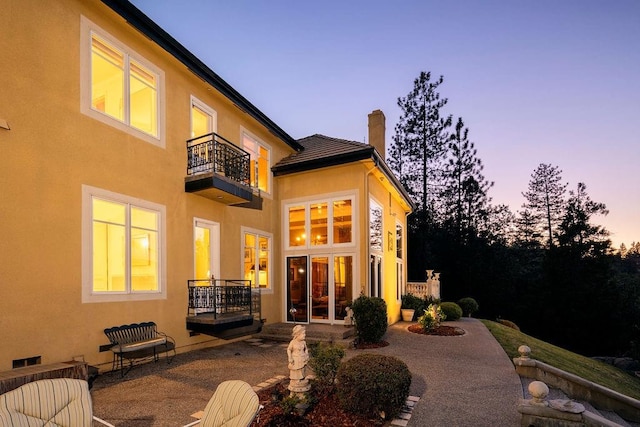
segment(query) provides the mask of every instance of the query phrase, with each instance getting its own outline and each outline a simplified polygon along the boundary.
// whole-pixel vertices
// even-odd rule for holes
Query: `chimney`
[[[385,116],[381,110],[375,110],[368,115],[369,144],[377,150],[384,161],[386,157],[385,140]]]

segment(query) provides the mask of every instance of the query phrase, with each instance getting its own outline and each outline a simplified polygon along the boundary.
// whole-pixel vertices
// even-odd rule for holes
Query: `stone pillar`
[[[375,148],[383,160],[386,160],[385,134],[385,116],[381,110],[375,110],[368,115],[368,122],[369,144]]]

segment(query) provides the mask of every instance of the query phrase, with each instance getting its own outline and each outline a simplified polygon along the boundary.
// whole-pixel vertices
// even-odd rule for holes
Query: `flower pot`
[[[401,309],[401,312],[402,320],[407,322],[411,322],[413,319],[415,311],[414,309]]]

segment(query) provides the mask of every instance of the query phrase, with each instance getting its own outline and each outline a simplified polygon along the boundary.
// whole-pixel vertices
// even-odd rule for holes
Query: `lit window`
[[[271,289],[270,269],[271,263],[271,235],[263,234],[259,232],[247,231],[243,231],[244,241],[244,263],[243,267],[245,280],[250,280],[253,287],[258,287],[262,289]]]
[[[270,148],[254,137],[243,131],[242,136],[242,142],[244,150],[250,154],[250,178],[251,186],[259,188],[262,191],[266,193],[270,193],[270,179],[271,175],[270,168]]]
[[[145,299],[156,299],[164,296],[162,261],[164,250],[161,233],[164,215],[164,207],[124,196],[85,186],[83,190],[83,224],[88,225],[90,231],[83,234],[83,301],[88,302]]]
[[[94,24],[82,16],[82,42],[86,49],[82,54],[81,64],[82,80],[81,88],[82,92],[81,111],[85,114],[157,145],[164,145],[160,129],[161,118],[160,107],[162,103],[163,72],[117,41]]]
[[[353,229],[353,197],[322,200],[286,206],[284,211],[288,213],[286,226],[288,229],[288,247],[302,247],[350,244],[354,244]]]

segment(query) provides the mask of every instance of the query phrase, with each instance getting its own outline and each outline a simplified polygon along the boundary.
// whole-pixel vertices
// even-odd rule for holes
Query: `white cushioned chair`
[[[25,384],[18,388],[0,395],[0,427],[92,427],[94,419],[104,425],[114,427],[114,426],[92,415],[92,403],[88,383],[83,380],[63,378],[39,380]]]
[[[261,408],[258,397],[249,384],[243,381],[237,380],[231,380],[220,383],[207,405],[202,419],[189,424],[184,427],[197,425],[203,427],[248,427],[258,413]]]

